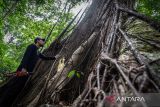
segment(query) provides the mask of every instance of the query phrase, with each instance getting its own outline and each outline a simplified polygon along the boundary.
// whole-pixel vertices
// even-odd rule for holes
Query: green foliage
[[[72,78],[76,73],[76,70],[72,70],[68,73],[67,77],[68,75],[68,78]]]
[[[153,18],[157,20],[160,20],[160,1],[158,0],[138,0],[137,3],[137,8],[136,8],[139,12],[144,13],[144,14]]]
[[[76,75],[79,79],[81,77],[80,73],[76,72]]]
[[[49,46],[49,45],[60,33],[71,19],[74,15],[69,11],[62,11],[65,5],[67,0],[16,0],[0,0],[0,52],[0,72],[13,71],[15,71],[19,64],[21,60],[27,45],[31,44],[36,36],[40,36],[45,38],[48,34],[49,33],[52,26],[57,20],[60,15],[61,15],[60,23],[56,26],[54,30],[45,47],[45,48]],[[68,6],[72,5],[72,2],[68,2],[67,5]],[[10,39],[6,40],[3,39],[7,37]],[[75,5],[70,7],[73,7],[77,4],[74,4]],[[78,4],[80,2],[75,2]]]
[[[79,78],[81,77],[80,73],[75,70],[71,70],[68,74],[67,77],[70,78],[71,78],[75,76]]]

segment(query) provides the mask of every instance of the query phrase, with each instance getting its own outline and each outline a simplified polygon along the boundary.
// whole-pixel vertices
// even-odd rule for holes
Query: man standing
[[[32,72],[35,66],[35,65],[39,58],[43,59],[44,60],[55,60],[55,57],[47,57],[40,53],[38,51],[39,48],[44,46],[45,41],[46,40],[39,37],[36,37],[34,41],[34,44],[32,44],[28,46],[24,55],[22,59],[21,63],[18,68],[17,71],[17,72],[21,71],[19,72],[28,72],[28,73]]]
[[[21,91],[25,85],[26,81],[27,81],[30,74],[32,73],[35,66],[39,58],[43,59],[44,60],[54,60],[57,58],[53,57],[47,57],[40,53],[38,51],[39,48],[44,46],[45,42],[45,39],[39,38],[41,37],[36,37],[34,41],[34,44],[29,45],[26,50],[23,57],[21,62],[18,68],[17,67],[16,75],[15,77],[11,79],[8,83],[1,87],[0,88],[0,106],[5,107],[9,107],[11,106],[13,102]]]

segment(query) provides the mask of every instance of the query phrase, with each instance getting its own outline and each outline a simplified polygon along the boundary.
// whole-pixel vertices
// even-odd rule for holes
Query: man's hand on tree
[[[22,68],[22,71],[21,71],[24,75],[28,75],[29,74],[25,68]]]
[[[24,68],[23,67],[21,71],[23,72],[27,72],[28,71]]]

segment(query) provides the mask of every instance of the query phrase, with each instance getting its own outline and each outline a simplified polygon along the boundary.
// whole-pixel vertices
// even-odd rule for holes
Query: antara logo
[[[108,102],[114,104],[112,103],[119,102],[145,102],[145,101],[144,97],[117,97],[117,98],[113,95],[109,96],[107,96],[106,99]]]
[[[116,100],[116,102],[145,102],[145,99],[142,97],[117,97]]]

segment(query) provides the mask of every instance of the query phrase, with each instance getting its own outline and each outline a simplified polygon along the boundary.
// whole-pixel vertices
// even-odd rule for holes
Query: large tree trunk
[[[135,94],[136,96],[140,96],[137,91],[138,90],[142,92],[148,92],[143,84],[149,85],[148,78],[152,78],[154,74],[153,70],[149,66],[145,59],[135,50],[126,33],[124,32],[126,27],[124,24],[127,20],[127,14],[121,11],[118,7],[125,8],[132,10],[134,6],[135,2],[134,0],[93,0],[92,4],[88,10],[85,16],[79,25],[74,29],[72,33],[69,37],[62,41],[63,46],[58,49],[55,48],[55,42],[52,43],[49,48],[44,51],[45,54],[49,56],[58,54],[61,56],[54,61],[44,61],[40,60],[34,70],[34,75],[30,79],[26,86],[16,100],[13,106],[19,105],[20,106],[39,106],[44,104],[59,105],[71,105],[74,107],[82,106],[87,107],[100,106],[104,106],[108,103],[105,101],[107,93],[117,93],[122,96],[127,90],[131,90],[131,93]],[[131,56],[134,63],[123,64],[123,60],[121,59],[120,50],[125,47],[122,47],[124,40],[130,48]],[[76,70],[76,72],[81,73],[80,78],[77,78],[77,76],[67,77],[68,73],[73,70]],[[159,79],[155,79],[151,81],[156,83]],[[143,74],[137,77],[137,73],[141,73]],[[150,88],[156,92],[156,88]],[[142,69],[132,69],[138,67]],[[132,84],[131,80],[134,80],[134,84]],[[149,72],[152,75],[148,76]],[[142,103],[143,107],[146,104]]]

